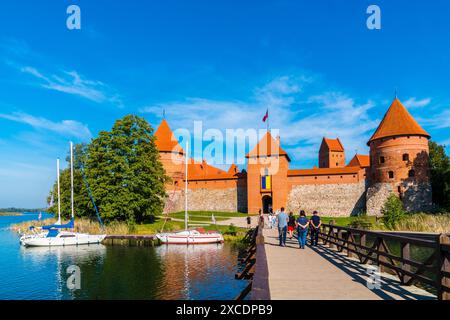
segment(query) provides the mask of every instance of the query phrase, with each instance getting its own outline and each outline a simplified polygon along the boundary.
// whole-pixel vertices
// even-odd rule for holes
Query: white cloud
[[[35,117],[31,115],[24,113],[20,113],[6,114],[0,114],[0,118],[30,125],[34,128],[48,130],[63,135],[67,135],[72,137],[76,137],[82,139],[88,139],[92,137],[91,133],[87,126],[77,121],[71,120],[63,120],[60,122],[54,122],[50,120],[40,117]]]
[[[366,143],[377,126],[380,120],[371,120],[367,112],[375,105],[371,100],[361,104],[356,102],[354,98],[339,92],[327,92],[317,95],[308,95],[304,88],[312,83],[306,78],[279,77],[260,88],[256,88],[248,101],[229,101],[192,98],[181,101],[162,103],[141,108],[141,112],[154,114],[160,116],[164,108],[168,120],[173,129],[182,128],[192,130],[193,121],[202,121],[204,130],[210,128],[222,130],[231,129],[262,129],[266,127],[262,121],[265,111],[269,107],[269,120],[271,129],[279,129],[282,143],[293,159],[301,161],[305,159],[309,160],[316,159],[322,137],[339,137],[347,151],[347,158],[352,157],[356,149],[360,153],[368,153]]]
[[[30,66],[20,67],[21,72],[26,73],[34,77],[40,81],[39,85],[44,88],[79,96],[98,103],[109,102],[115,104],[120,107],[124,106],[118,95],[111,92],[110,88],[102,82],[84,79],[77,71],[63,71],[60,75],[54,74],[47,75],[35,68]]]
[[[431,98],[426,98],[419,100],[415,97],[411,97],[403,103],[407,108],[419,108],[424,107],[430,104],[431,100]]]
[[[421,123],[425,125],[427,125],[434,129],[441,129],[450,128],[450,109],[445,109],[440,113],[435,115],[434,114],[432,118],[424,118],[422,117],[418,119],[419,123]]]

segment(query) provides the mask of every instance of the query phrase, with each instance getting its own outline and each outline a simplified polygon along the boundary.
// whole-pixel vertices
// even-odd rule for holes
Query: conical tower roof
[[[157,137],[155,142],[157,147],[160,152],[176,152],[184,155],[184,151],[179,144],[175,137],[166,120],[164,118],[153,136]]]
[[[279,139],[275,140],[269,131],[268,131],[254,148],[253,150],[249,152],[246,156],[247,158],[252,157],[268,156],[275,155],[283,155],[287,157],[288,161],[290,161],[290,157],[281,147],[278,140]]]
[[[383,138],[390,137],[410,135],[415,135],[424,136],[428,138],[432,137],[415,121],[415,120],[407,110],[402,104],[398,98],[395,98],[377,129],[368,142],[368,146],[373,141]]]

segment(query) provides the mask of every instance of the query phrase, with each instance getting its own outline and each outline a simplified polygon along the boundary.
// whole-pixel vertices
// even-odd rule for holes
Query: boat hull
[[[61,246],[88,245],[89,244],[98,244],[102,242],[107,235],[97,235],[81,234],[77,234],[69,237],[68,236],[54,237],[42,237],[38,236],[34,237],[29,237],[21,239],[21,245],[28,247],[38,247]]]
[[[204,234],[188,232],[181,232],[179,233],[171,233],[157,234],[156,237],[164,244],[181,244],[186,245],[203,244],[220,243],[224,242],[223,236],[218,233],[210,233]]]

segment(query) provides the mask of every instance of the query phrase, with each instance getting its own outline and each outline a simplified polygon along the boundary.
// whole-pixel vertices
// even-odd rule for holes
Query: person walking
[[[263,228],[265,227],[265,222],[264,215],[261,209],[259,209],[259,216],[258,214],[259,220],[259,227],[260,225],[262,229]]]
[[[321,221],[320,216],[319,216],[317,211],[315,211],[314,210],[313,215],[310,220],[311,232],[310,231],[311,245],[313,246],[317,246],[318,242],[318,239],[321,225]]]
[[[296,222],[297,222],[298,234],[299,248],[301,249],[305,249],[307,235],[308,231],[309,221],[307,218],[304,210],[300,210],[300,215]]]
[[[289,213],[288,228],[288,232],[291,240],[293,238],[293,234],[295,227],[295,217],[294,217],[292,212]]]
[[[288,220],[289,220],[288,216],[284,211],[284,207],[282,207],[280,212],[276,217],[279,235],[279,245],[282,246],[286,246],[286,240],[287,228]]]

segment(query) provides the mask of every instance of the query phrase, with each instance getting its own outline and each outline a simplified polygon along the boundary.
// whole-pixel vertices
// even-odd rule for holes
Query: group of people
[[[317,211],[314,211],[310,219],[307,218],[304,210],[300,210],[298,219],[291,212],[287,215],[283,206],[278,213],[269,212],[268,221],[269,228],[277,227],[279,234],[279,246],[286,246],[286,239],[288,234],[291,239],[294,238],[294,231],[297,230],[297,236],[300,249],[305,249],[308,232],[310,233],[311,245],[316,246],[318,243],[319,234],[321,225],[321,220]]]

